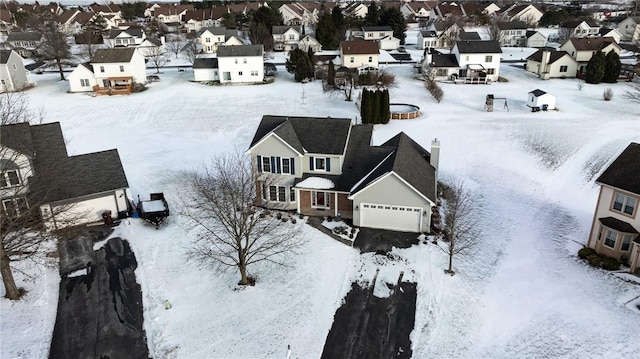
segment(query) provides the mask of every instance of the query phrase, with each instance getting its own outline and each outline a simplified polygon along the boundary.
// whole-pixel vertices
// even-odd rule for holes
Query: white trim
[[[273,136],[296,153],[300,155],[300,156],[304,156],[305,154],[306,153],[301,153],[277,135],[272,131],[271,131],[247,150],[246,153],[251,153],[254,148],[258,146],[271,136]]]
[[[362,192],[375,184],[392,175],[393,175],[421,197],[431,204],[432,207],[436,204],[420,192],[414,187],[405,180],[399,175],[392,170],[384,175],[379,177],[357,192],[348,197],[352,200],[358,193]]]
[[[395,153],[395,150],[388,155],[377,165],[367,174],[353,186],[350,190],[351,193],[355,188],[356,188],[363,182],[383,163],[394,153]],[[351,199],[352,199],[353,194],[348,198]]]

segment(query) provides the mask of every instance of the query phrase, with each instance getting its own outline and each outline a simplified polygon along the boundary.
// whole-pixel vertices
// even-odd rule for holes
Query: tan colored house
[[[611,51],[614,51],[620,55],[621,47],[616,42],[614,38],[606,37],[589,37],[587,38],[572,38],[566,41],[559,49],[560,50],[565,51],[578,62],[578,73],[584,72],[585,67],[595,52],[599,50],[606,54]]]
[[[631,143],[607,168],[596,181],[601,187],[588,241],[588,247],[595,249],[598,254],[609,256],[617,259],[624,263],[629,264],[631,272],[640,274],[640,238],[639,234],[640,226],[640,143]]]
[[[527,58],[526,69],[528,71],[538,75],[540,78],[545,80],[553,78],[575,78],[577,73],[578,67],[578,62],[565,51],[559,51],[546,48],[538,50]]]
[[[342,41],[340,44],[340,54],[344,68],[354,68],[369,67],[378,68],[379,52],[377,41],[357,40],[351,41]]]
[[[337,216],[352,220],[355,226],[413,232],[430,232],[432,209],[436,202],[437,169],[439,154],[439,142],[433,141],[431,154],[402,132],[379,146],[371,146],[372,125],[354,125],[349,118],[328,118],[264,116],[248,149],[256,173],[257,200],[262,207],[296,211],[301,214],[313,216]]]

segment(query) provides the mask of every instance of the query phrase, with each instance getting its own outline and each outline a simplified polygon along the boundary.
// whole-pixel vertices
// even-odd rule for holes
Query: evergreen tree
[[[343,14],[342,11],[339,6],[335,6],[332,11],[331,13],[332,21],[333,19],[333,24],[337,32],[338,32],[339,40],[343,40],[345,35],[346,27],[346,22]]]
[[[589,61],[586,67],[585,72],[585,80],[587,83],[596,84],[600,83],[602,81],[605,71],[606,60],[605,59],[605,55],[602,51],[598,50],[592,57]]]
[[[382,97],[380,113],[381,113],[381,123],[386,125],[389,121],[391,116],[390,111],[389,89],[384,89],[382,92]]]
[[[321,15],[316,28],[316,38],[322,45],[324,49],[333,50],[338,49],[339,45],[340,38],[337,30],[333,22],[332,16],[327,11]]]
[[[286,68],[288,72],[294,74],[295,81],[300,82],[307,78],[312,77],[312,73],[313,71],[311,61],[310,61],[306,52],[298,48],[293,50],[289,53],[289,57],[286,62]]]
[[[380,95],[379,91],[375,90],[371,92],[372,96],[371,97],[371,123],[375,124],[379,124],[380,122]]]
[[[401,11],[397,7],[393,7],[388,9],[383,10],[380,17],[380,21],[379,25],[391,26],[393,30],[393,36],[399,39],[401,44],[405,44],[405,39],[406,21]]]
[[[372,1],[368,7],[368,11],[366,16],[365,17],[364,21],[364,25],[370,26],[374,26],[379,24],[380,22],[380,12],[378,6],[376,2]]]
[[[331,86],[334,86],[335,84],[335,70],[334,65],[332,60],[330,60],[328,64],[327,77],[327,84]]]
[[[363,89],[361,105],[361,115],[363,124],[368,124],[372,123],[372,117],[371,119],[372,111],[372,94],[367,88]]]
[[[621,69],[621,63],[619,55],[614,51],[610,51],[605,57],[605,69],[602,81],[609,83],[613,83],[617,82],[618,77],[619,77]]]

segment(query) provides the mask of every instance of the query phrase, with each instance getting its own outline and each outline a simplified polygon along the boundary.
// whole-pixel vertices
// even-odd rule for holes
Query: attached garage
[[[360,211],[360,226],[364,227],[385,229],[409,232],[421,232],[422,208],[416,207],[409,207],[390,205],[382,205],[378,204],[362,203]]]

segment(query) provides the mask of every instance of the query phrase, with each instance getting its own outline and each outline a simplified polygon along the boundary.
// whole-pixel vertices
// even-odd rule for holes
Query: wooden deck
[[[96,86],[93,87],[93,90],[96,95],[128,95],[133,92],[133,86],[131,85],[122,85],[111,87],[100,87],[96,85]]]

